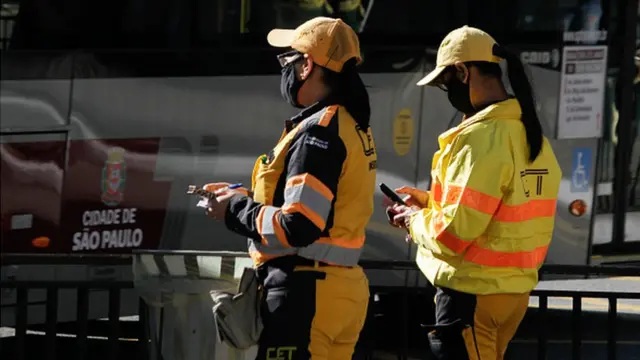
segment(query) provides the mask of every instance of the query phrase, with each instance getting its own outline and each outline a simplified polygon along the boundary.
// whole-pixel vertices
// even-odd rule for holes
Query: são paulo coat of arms
[[[126,180],[126,167],[124,159],[125,149],[118,147],[108,149],[108,157],[102,170],[102,192],[101,199],[104,204],[108,206],[117,206],[123,199]]]

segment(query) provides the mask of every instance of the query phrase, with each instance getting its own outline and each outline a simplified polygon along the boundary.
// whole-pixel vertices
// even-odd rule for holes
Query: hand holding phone
[[[205,190],[194,185],[189,185],[187,190],[187,194],[192,195],[196,195],[202,197],[202,200],[198,202],[197,207],[208,208],[209,202],[215,202],[217,201],[215,193]]]
[[[386,197],[387,197],[392,201],[397,204],[406,205],[405,201],[395,192],[385,184],[380,182],[379,187],[380,189]]]

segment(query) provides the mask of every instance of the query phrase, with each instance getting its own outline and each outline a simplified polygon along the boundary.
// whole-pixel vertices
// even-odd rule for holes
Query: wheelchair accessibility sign
[[[571,185],[570,190],[572,193],[587,192],[589,191],[589,183],[591,175],[592,161],[592,150],[589,148],[575,148],[573,154],[571,180]]]

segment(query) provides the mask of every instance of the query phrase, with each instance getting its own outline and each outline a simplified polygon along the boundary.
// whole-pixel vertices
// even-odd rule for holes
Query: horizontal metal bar
[[[70,289],[74,288],[85,289],[102,289],[106,290],[113,289],[129,289],[134,287],[134,283],[131,281],[90,280],[84,281],[79,280],[75,281],[59,281],[31,280],[2,280],[0,283],[0,288],[5,289],[21,289],[26,288],[30,289],[35,288],[47,288]]]
[[[130,289],[134,287],[134,283],[130,281],[89,280],[87,281],[68,281],[16,280],[2,280],[0,283],[0,288],[5,289],[20,289],[47,288],[70,289],[74,288],[103,290],[120,289]],[[627,299],[640,299],[640,292],[625,292],[591,291],[557,290],[535,289],[531,292],[531,296],[563,297],[571,297],[578,296],[582,298],[604,298]],[[423,287],[395,287],[389,286],[381,287],[371,286],[377,292],[428,292],[430,289]]]
[[[640,267],[606,265],[565,265],[550,264],[546,265],[543,265],[539,272],[547,274],[579,275],[600,275],[623,276],[635,276],[640,277]]]
[[[536,289],[531,292],[531,296],[563,297],[571,297],[578,296],[581,298],[605,298],[628,299],[640,299],[640,292],[619,292],[597,291],[588,291],[566,290],[542,290]]]
[[[41,254],[11,253],[0,254],[0,261],[3,266],[10,265],[60,264],[71,265],[80,264],[95,265],[130,265],[132,261],[132,254],[63,254],[59,253]]]
[[[535,289],[531,292],[531,296],[536,297],[571,297],[578,296],[582,298],[604,298],[627,299],[640,299],[640,292],[621,292],[599,291],[562,290]],[[371,286],[371,292],[380,293],[391,293],[412,292],[417,294],[433,292],[435,291],[425,287],[376,286]]]
[[[9,136],[14,135],[18,136],[31,135],[45,135],[50,134],[63,135],[68,134],[71,129],[69,125],[62,125],[58,126],[38,127],[39,128],[31,127],[14,127],[2,128],[0,131],[0,136]]]
[[[243,258],[249,257],[247,253],[240,252],[174,250],[134,250],[133,254],[16,254],[0,254],[0,259],[3,265],[16,264],[52,264],[56,263],[65,264],[115,265],[130,265],[134,254],[175,255],[218,256],[222,254],[232,255]],[[640,276],[640,267],[628,266],[600,265],[596,266],[580,265],[566,265],[548,264],[541,267],[540,273],[547,274],[570,275],[600,275],[623,276]],[[359,265],[368,270],[412,270],[419,271],[415,261],[403,260],[399,261],[377,260],[362,260]]]

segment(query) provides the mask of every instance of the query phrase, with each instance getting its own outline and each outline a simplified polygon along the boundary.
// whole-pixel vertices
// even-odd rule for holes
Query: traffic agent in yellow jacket
[[[368,280],[358,263],[365,241],[365,228],[373,212],[377,157],[371,129],[369,96],[356,69],[356,64],[362,60],[357,36],[352,28],[339,19],[320,17],[308,21],[295,30],[274,29],[268,35],[270,45],[293,48],[277,57],[282,67],[281,93],[289,103],[304,110],[286,122],[281,138],[273,149],[256,161],[252,176],[252,196],[239,192],[231,197],[220,196],[211,206],[215,217],[224,201],[224,222],[230,230],[248,237],[249,252],[256,265],[258,277],[265,291],[261,314],[264,326],[259,342],[257,359],[351,359],[366,317],[369,298]]]
[[[409,229],[412,237],[419,246],[417,261],[422,271],[432,284],[474,294],[525,293],[536,287],[538,280],[538,270],[544,261],[552,236],[561,171],[549,143],[545,137],[539,157],[532,163],[528,163],[525,131],[520,119],[521,109],[516,99],[510,99],[486,108],[438,137],[439,149],[433,156],[431,197],[427,207],[412,216]]]
[[[373,211],[373,199],[376,171],[376,154],[371,129],[362,130],[342,105],[328,105],[331,101],[323,101],[306,109],[288,121],[280,140],[271,152],[258,158],[255,164],[252,177],[253,198],[245,197],[234,197],[230,202],[228,228],[249,237],[248,245],[250,254],[257,267],[280,256],[295,255],[324,263],[345,266],[357,266],[364,243],[366,226]]]
[[[322,102],[305,110],[289,121],[281,139],[272,151],[256,160],[252,178],[253,198],[238,195],[231,199],[226,222],[228,228],[248,237],[249,252],[257,267],[257,271],[266,291],[266,301],[262,316],[265,327],[259,345],[259,359],[308,359],[313,358],[350,359],[365,321],[369,297],[368,282],[362,269],[357,265],[365,242],[365,228],[373,211],[373,199],[376,169],[376,156],[371,129],[364,130],[360,128],[344,107]]]
[[[437,86],[446,91],[451,104],[465,115],[462,123],[438,136],[439,149],[434,155],[431,167],[432,186],[427,201],[424,193],[413,194],[409,200],[418,205],[414,207],[395,205],[390,211],[395,212],[393,224],[407,228],[413,241],[418,244],[417,264],[425,276],[436,288],[436,322],[428,336],[431,348],[438,359],[502,359],[509,343],[528,308],[529,293],[538,283],[538,270],[543,263],[552,237],[561,172],[549,141],[542,135],[542,127],[537,116],[531,88],[522,64],[517,55],[504,49],[489,35],[480,29],[464,26],[449,33],[439,47],[435,69],[417,84]],[[508,94],[502,81],[502,69],[498,63],[507,60],[507,71],[514,95]]]

